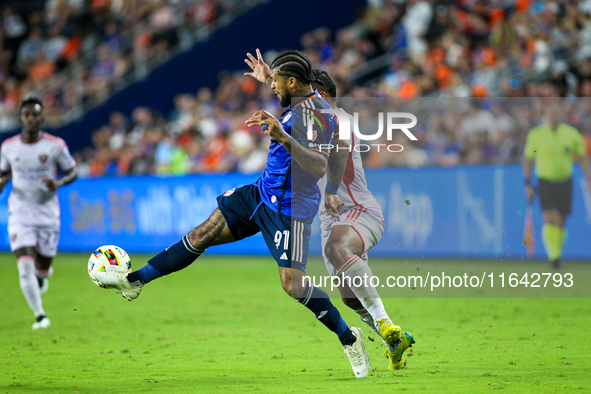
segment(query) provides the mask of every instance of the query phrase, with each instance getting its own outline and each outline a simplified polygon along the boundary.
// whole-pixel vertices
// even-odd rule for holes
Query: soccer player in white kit
[[[1,146],[0,155],[0,193],[12,177],[13,188],[8,201],[9,216],[8,227],[11,249],[16,254],[21,289],[35,317],[34,329],[50,327],[50,321],[43,308],[41,297],[47,290],[49,278],[53,271],[51,263],[57,252],[60,224],[60,209],[56,189],[72,182],[77,178],[76,163],[62,139],[41,131],[41,125],[44,120],[42,103],[39,99],[32,97],[22,100],[19,117],[22,128],[21,133],[4,141]],[[62,176],[56,180],[58,169],[62,171]]]
[[[330,275],[342,279],[339,289],[343,302],[357,313],[364,322],[378,335],[382,338],[387,348],[386,352],[389,358],[389,370],[401,369],[403,352],[415,342],[411,333],[401,332],[400,327],[393,325],[375,288],[368,286],[355,286],[353,281],[355,277],[370,279],[373,275],[369,267],[367,252],[373,248],[383,235],[385,225],[381,208],[368,189],[360,153],[353,148],[360,142],[355,134],[351,132],[351,140],[345,142],[335,133],[327,174],[318,183],[320,190],[324,190],[323,196],[324,204],[320,204],[319,215],[321,222],[322,249],[326,267]],[[312,76],[323,84],[312,84],[332,107],[336,108],[336,85],[327,72],[315,69]]]

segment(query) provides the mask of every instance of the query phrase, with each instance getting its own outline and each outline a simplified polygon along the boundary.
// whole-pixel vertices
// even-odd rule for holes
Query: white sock
[[[369,282],[373,275],[369,266],[358,255],[353,255],[344,262],[338,270],[338,274],[350,279],[343,282],[348,285],[367,311],[372,317],[374,322],[385,319],[391,322],[385,310],[382,302],[378,294],[376,289],[371,286]],[[355,283],[360,284],[359,286],[354,286]],[[368,279],[361,280],[363,277]]]
[[[35,272],[35,264],[33,258],[29,256],[23,256],[17,259],[17,263],[19,274],[19,280],[22,291],[30,307],[33,311],[36,318],[40,315],[46,315],[42,305],[42,303],[38,281]]]
[[[354,310],[359,316],[362,321],[370,327],[370,328],[375,334],[379,336],[379,333],[376,327],[373,319],[371,315],[371,314],[368,313],[366,309],[362,309],[360,310]]]

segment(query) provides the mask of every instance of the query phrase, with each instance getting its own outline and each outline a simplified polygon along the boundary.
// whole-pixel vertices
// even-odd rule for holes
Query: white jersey
[[[6,140],[1,145],[0,172],[5,173],[12,172],[12,191],[9,197],[8,203],[10,218],[24,224],[39,225],[59,225],[60,209],[56,191],[50,191],[42,181],[43,178],[56,179],[58,169],[67,172],[75,168],[76,164],[65,143],[62,139],[41,131],[38,141],[29,144],[23,141],[20,134]]]
[[[381,223],[384,223],[383,214],[381,208],[371,193],[368,189],[360,153],[354,149],[359,140],[352,132],[348,155],[345,172],[337,194],[339,198],[344,204],[343,208],[341,212],[346,212],[345,217],[341,216],[341,221],[354,221],[361,213],[365,213]],[[327,181],[326,173],[323,178],[319,180],[318,186],[322,192],[322,201],[319,208],[319,217],[322,223],[322,232],[329,231],[333,223],[340,220],[335,218],[327,213],[324,206],[324,191]]]

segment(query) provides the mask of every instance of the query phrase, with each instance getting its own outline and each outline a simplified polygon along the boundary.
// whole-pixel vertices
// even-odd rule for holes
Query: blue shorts
[[[301,269],[304,273],[307,262],[309,243],[311,232],[311,224],[284,215],[276,212],[263,203],[256,185],[251,184],[232,189],[217,197],[218,206],[225,218],[229,228],[234,237],[238,241],[261,232],[270,252],[280,267]]]

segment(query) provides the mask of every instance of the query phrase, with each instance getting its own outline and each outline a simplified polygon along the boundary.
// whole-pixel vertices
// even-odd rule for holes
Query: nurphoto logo
[[[356,111],[351,115],[346,112],[342,109],[332,109],[321,109],[320,112],[332,114],[337,117],[339,128],[339,138],[345,140],[351,140],[353,133],[361,141],[374,141],[380,139],[386,128],[386,137],[387,141],[392,141],[394,131],[401,131],[412,141],[418,141],[417,137],[409,130],[417,124],[417,119],[414,114],[405,112],[378,112],[378,130],[372,134],[364,134],[360,131],[359,122],[359,115]],[[372,147],[377,148],[378,152],[382,148],[386,149],[390,152],[399,152],[403,151],[403,146],[399,144],[392,144],[378,143],[368,144],[360,143],[353,147],[349,146],[349,150],[353,149],[360,152],[368,152]],[[307,138],[311,140],[316,135],[316,131],[313,128],[313,122],[309,121],[307,124]],[[326,144],[322,148],[329,150],[336,147],[331,144]],[[403,119],[409,120],[409,122],[399,123]],[[337,150],[340,148],[336,146]]]

